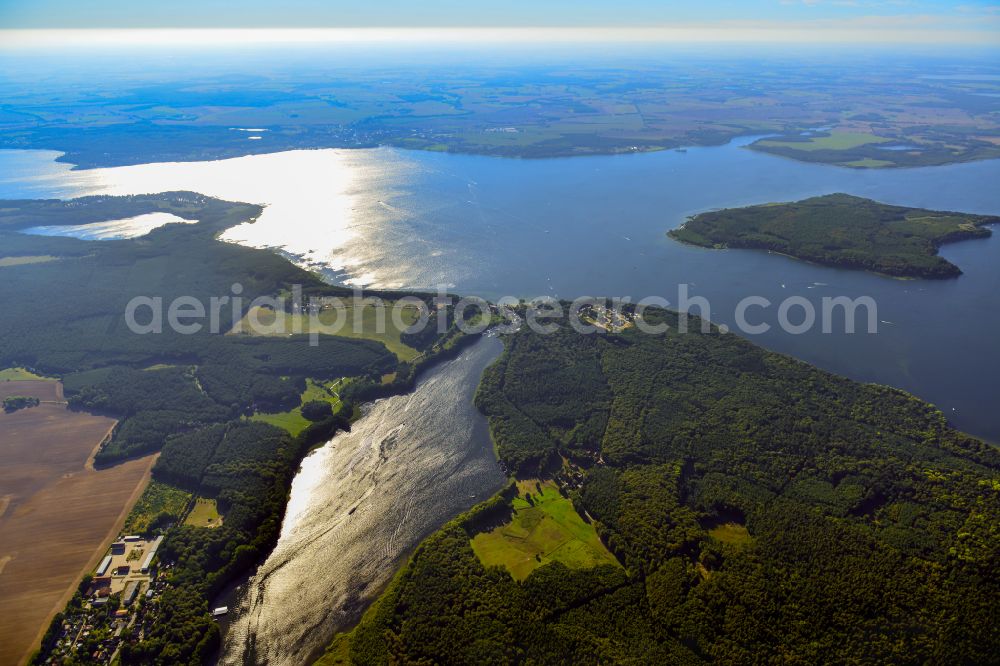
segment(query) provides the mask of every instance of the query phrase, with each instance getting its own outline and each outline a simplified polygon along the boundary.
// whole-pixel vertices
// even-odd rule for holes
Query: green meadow
[[[752,542],[752,538],[745,526],[735,522],[728,522],[709,529],[708,533],[710,537],[722,543],[738,547],[748,545]]]
[[[620,565],[600,540],[593,526],[585,522],[576,511],[571,501],[560,494],[555,484],[550,482],[522,481],[518,483],[519,495],[512,500],[514,513],[511,521],[488,532],[477,534],[472,540],[472,548],[484,565],[506,567],[516,580],[523,580],[535,569],[551,562],[560,562],[571,568],[590,568],[603,564]]]
[[[351,305],[340,311],[333,308],[321,310],[315,318],[311,315],[283,313],[280,321],[273,309],[265,307],[252,307],[232,330],[233,334],[285,336],[295,333],[309,333],[316,320],[320,325],[320,333],[343,337],[368,339],[380,342],[401,361],[410,361],[419,355],[418,351],[400,341],[401,329],[394,324],[392,314],[394,302],[386,302],[382,316],[372,304]],[[418,307],[408,305],[401,308],[400,317],[404,330],[419,319]],[[384,322],[379,319],[384,316]]]
[[[313,401],[321,401],[330,403],[335,414],[343,405],[337,393],[349,382],[345,377],[337,380],[323,383],[319,383],[311,379],[306,379],[307,389],[302,393],[300,405],[288,411],[275,413],[267,413],[259,412],[250,417],[250,420],[267,423],[283,429],[295,436],[304,430],[311,422],[301,414],[301,405]]]
[[[194,506],[184,521],[184,525],[210,528],[219,527],[222,523],[222,518],[218,511],[216,500],[208,498],[200,497],[196,499]]]
[[[32,372],[24,368],[18,367],[10,368],[0,369],[0,381],[14,381],[37,380],[55,380],[52,378],[39,375]]]

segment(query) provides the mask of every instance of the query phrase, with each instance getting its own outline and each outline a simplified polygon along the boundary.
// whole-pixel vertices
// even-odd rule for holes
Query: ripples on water
[[[503,345],[495,338],[483,338],[456,358],[430,370],[411,393],[380,400],[351,428],[308,456],[294,482],[279,542],[273,553],[239,593],[239,613],[226,634],[223,663],[239,664],[249,661],[272,664],[305,664],[337,631],[349,627],[386,584],[408,553],[425,537],[449,519],[499,490],[505,480],[496,462],[486,424],[471,402],[483,369],[497,357]]]

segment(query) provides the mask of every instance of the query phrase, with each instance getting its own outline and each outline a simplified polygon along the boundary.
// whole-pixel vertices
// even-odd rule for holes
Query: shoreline
[[[335,636],[351,631],[379,598],[406,564],[423,541],[457,516],[470,509],[465,507],[446,517],[425,530],[425,534],[416,539],[395,558],[384,580],[374,585],[365,580],[358,591],[364,593],[359,596],[346,589],[350,601],[345,607],[335,606],[341,612],[349,611],[356,616],[350,622],[328,634],[324,630],[317,635],[319,639],[314,649],[310,649],[309,664],[321,657]],[[253,570],[240,577],[211,599],[212,604],[226,605],[223,601],[235,602],[236,608],[230,605],[230,613],[226,619],[221,644],[211,663],[220,664],[233,655],[226,646],[238,648],[250,635],[239,636],[231,643],[233,625],[238,623],[241,617],[240,611],[245,611],[247,585],[257,576],[278,547],[277,541]],[[480,376],[476,375],[469,406],[484,423],[489,440],[485,445],[489,446],[489,457],[494,465],[497,461],[491,434],[483,416],[472,401],[480,383]],[[448,362],[456,361],[461,354],[438,353],[420,368],[442,371]],[[420,389],[419,378],[409,387],[375,399],[374,404],[388,399],[412,396]],[[483,342],[487,336],[479,335],[466,335],[461,339],[470,341],[450,348],[463,352]],[[254,599],[256,611],[268,604],[267,595]],[[502,348],[496,350],[496,356],[487,361],[486,368],[495,363],[503,352]],[[282,531],[287,517],[288,501],[286,502],[282,516]],[[291,484],[303,471],[301,461]],[[351,432],[337,432],[335,437],[351,436]],[[350,515],[364,503],[363,499],[346,515]],[[321,448],[332,444],[333,438],[322,444]],[[308,455],[318,449],[310,449],[302,459],[304,461]],[[476,506],[481,500],[472,500],[472,506]],[[240,624],[245,631],[248,625]]]
[[[719,140],[700,143],[686,143],[679,140],[656,144],[634,145],[603,149],[587,147],[581,151],[570,149],[549,152],[533,153],[524,150],[508,152],[468,149],[445,150],[435,149],[433,143],[425,147],[392,142],[342,143],[297,145],[291,143],[265,147],[258,144],[249,144],[240,148],[225,146],[207,147],[215,155],[207,160],[204,155],[205,149],[191,149],[187,155],[165,155],[142,159],[101,159],[97,156],[86,159],[87,153],[48,145],[7,147],[0,145],[0,150],[43,151],[58,153],[53,162],[70,165],[71,172],[136,166],[153,163],[191,163],[224,160],[294,151],[333,150],[374,150],[386,148],[410,152],[430,153],[531,161],[639,155],[670,151],[686,152],[692,149],[721,147],[746,138],[747,142],[739,147],[772,157],[801,164],[830,166],[855,171],[891,171],[950,166],[1000,159],[1000,155],[976,157],[923,164],[890,164],[878,166],[861,166],[845,164],[841,161],[808,160],[753,146],[759,141],[778,135],[774,132],[763,132],[749,128]]]

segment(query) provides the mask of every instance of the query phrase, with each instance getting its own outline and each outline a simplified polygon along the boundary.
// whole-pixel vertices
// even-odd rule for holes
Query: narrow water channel
[[[355,623],[416,545],[447,520],[497,491],[505,481],[495,459],[485,420],[472,403],[482,371],[501,354],[503,344],[495,338],[483,338],[456,357],[428,371],[411,393],[380,400],[351,429],[307,456],[294,482],[278,545],[256,574],[236,592],[235,616],[226,629],[221,663],[303,664],[318,653],[333,634]]]

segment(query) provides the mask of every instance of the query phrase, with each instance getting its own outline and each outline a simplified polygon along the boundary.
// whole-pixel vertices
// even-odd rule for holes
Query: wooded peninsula
[[[647,311],[647,319],[672,325],[662,336],[630,329],[615,335],[580,335],[565,325],[547,337],[525,329],[505,339],[506,352],[484,375],[476,403],[487,414],[499,455],[520,481],[452,522],[426,541],[353,632],[336,637],[321,664],[457,663],[986,663],[1000,651],[996,630],[1000,551],[1000,456],[995,449],[948,427],[941,411],[899,390],[847,380],[721,332],[678,334],[674,313]],[[582,556],[587,530],[598,535],[615,560]],[[560,516],[553,485],[587,528]],[[525,570],[525,543],[535,544],[537,563]]]

